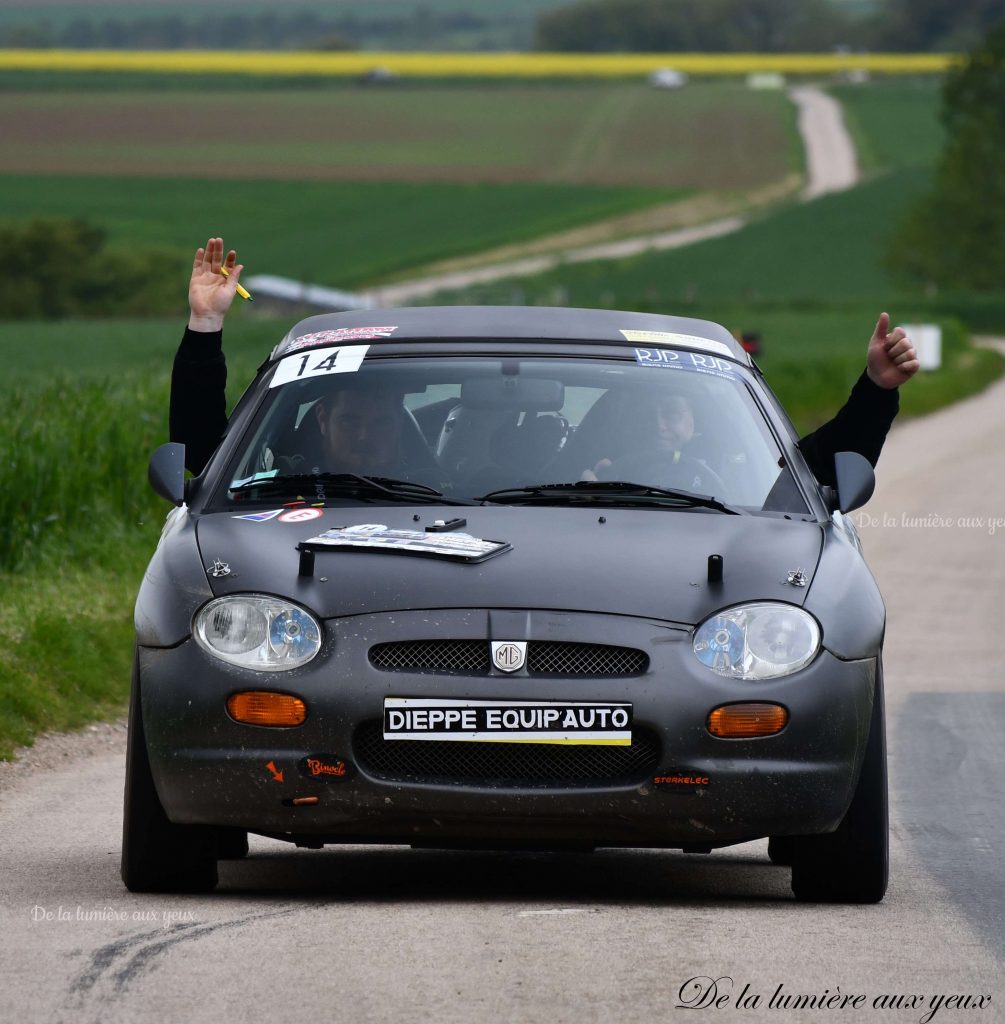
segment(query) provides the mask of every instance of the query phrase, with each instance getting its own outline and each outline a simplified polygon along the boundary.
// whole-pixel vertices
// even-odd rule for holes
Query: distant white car
[[[653,88],[674,89],[681,88],[690,80],[687,74],[675,69],[669,68],[662,68],[654,71],[648,76],[648,82]]]

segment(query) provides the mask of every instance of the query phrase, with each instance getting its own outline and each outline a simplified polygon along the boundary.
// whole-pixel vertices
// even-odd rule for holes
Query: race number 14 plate
[[[632,705],[628,703],[525,701],[491,701],[387,697],[384,701],[383,736],[385,740],[429,740],[607,745],[631,745]]]

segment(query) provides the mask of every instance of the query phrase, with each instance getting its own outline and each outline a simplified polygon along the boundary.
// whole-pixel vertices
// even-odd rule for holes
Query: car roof
[[[506,306],[428,306],[357,310],[317,315],[298,322],[271,353],[269,362],[296,351],[314,347],[378,342],[508,340],[579,342],[681,348],[721,355],[750,366],[750,356],[726,328],[711,321],[679,316],[600,309]]]

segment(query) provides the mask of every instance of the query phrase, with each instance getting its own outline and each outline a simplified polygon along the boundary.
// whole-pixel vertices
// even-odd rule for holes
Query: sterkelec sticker
[[[288,342],[285,347],[286,354],[305,348],[327,343],[353,343],[357,341],[384,338],[390,337],[397,328],[397,324],[393,326],[369,326],[345,327],[317,332],[301,336]]]
[[[232,516],[232,518],[256,522],[262,522],[267,521],[279,515],[284,511],[281,509],[265,511]]]
[[[636,362],[641,366],[708,373],[734,380],[739,379],[731,362],[711,355],[668,349],[654,349],[634,348]]]
[[[269,387],[273,388],[298,380],[358,371],[369,348],[369,345],[351,345],[343,347],[330,347],[313,349],[309,351],[286,356],[278,363]]]
[[[383,738],[387,740],[427,740],[513,742],[595,745],[631,745],[632,704],[627,703],[599,702],[497,701],[386,697],[384,701],[384,719]]]
[[[671,332],[636,330],[621,329],[620,333],[629,341],[646,344],[663,343],[677,344],[699,348],[712,352],[718,352],[727,356],[732,356],[733,352],[725,343],[696,336]]]
[[[322,509],[310,507],[311,508],[301,508],[284,511],[278,518],[278,521],[284,523],[298,523],[310,521],[319,518],[324,514]]]
[[[673,768],[656,775],[652,778],[652,784],[658,788],[683,790],[702,789],[710,785],[709,776],[690,768]]]
[[[321,781],[334,782],[346,781],[354,775],[354,768],[344,759],[331,754],[318,753],[306,756],[298,762],[298,769],[301,775]]]

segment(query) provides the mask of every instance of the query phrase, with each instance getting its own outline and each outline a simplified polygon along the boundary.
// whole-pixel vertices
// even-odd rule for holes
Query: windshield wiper
[[[369,499],[379,496],[389,497],[396,500],[449,505],[472,505],[473,501],[445,497],[440,491],[421,483],[380,476],[368,476],[350,473],[309,473],[305,474],[289,474],[244,482],[228,490],[233,494],[251,491],[267,494],[286,494],[309,491],[312,498],[316,497],[322,500],[328,495],[353,496]]]
[[[588,504],[600,502],[624,505],[651,504],[655,501],[669,501],[688,507],[701,507],[736,515],[748,514],[743,509],[729,505],[711,496],[625,481],[578,481],[565,483],[553,483],[502,489],[490,492],[477,499],[482,502],[509,504]]]

